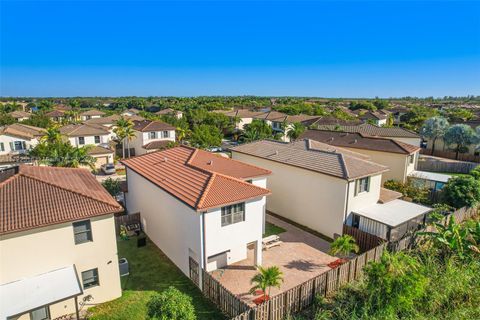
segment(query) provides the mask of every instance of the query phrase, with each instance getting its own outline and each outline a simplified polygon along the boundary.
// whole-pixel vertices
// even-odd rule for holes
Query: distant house
[[[410,174],[415,170],[419,155],[420,147],[412,145],[399,141],[393,139],[374,137],[361,133],[353,133],[334,131],[318,130],[308,130],[303,133],[300,138],[307,139],[311,139],[334,146],[339,147],[360,153],[369,156],[371,160],[389,168],[390,170],[382,175],[382,183],[388,180],[393,179],[401,182],[405,182]]]
[[[220,113],[225,115],[232,119],[233,122],[236,119],[239,122],[235,122],[235,129],[238,130],[245,130],[244,126],[250,124],[253,120],[255,118],[265,114],[265,112],[253,111],[246,109],[239,109],[237,110],[215,110],[212,112]]]
[[[365,113],[361,115],[359,115],[359,119],[365,122],[366,123],[371,123],[377,126],[386,126],[389,115],[389,112],[387,112],[383,110],[379,110],[377,111],[368,111]]]
[[[124,209],[115,201],[87,170],[81,169],[28,166],[22,166],[0,171],[0,272],[0,319],[58,319],[66,315],[77,314],[84,297],[91,296],[92,300],[84,306],[87,307],[121,297],[121,290],[114,220],[114,214]]]
[[[108,129],[98,125],[82,124],[70,124],[72,125],[67,125],[60,128],[60,133],[68,138],[70,144],[76,147],[91,146],[89,154],[96,159],[95,167],[99,167],[103,164],[109,163],[113,163],[114,151],[110,149],[109,143],[111,139],[111,134]]]
[[[132,108],[126,110],[121,113],[122,116],[127,116],[129,117],[134,116],[139,114],[140,110]]]
[[[290,144],[269,140],[257,141],[232,148],[232,158],[253,165],[268,168],[273,172],[267,182],[267,187],[273,194],[267,198],[267,210],[282,217],[303,225],[331,238],[343,234],[343,225],[353,225],[385,239],[401,236],[396,223],[407,224],[413,220],[422,218],[429,208],[399,200],[401,194],[381,188],[382,174],[388,171],[386,167],[371,161],[368,156],[348,150],[312,140],[305,139]],[[373,214],[379,210],[389,212],[376,224],[366,218],[358,220],[357,216]],[[391,215],[398,215],[394,225],[387,225]],[[409,228],[417,226],[414,222]]]
[[[156,113],[156,114],[161,116],[164,115],[168,115],[176,117],[177,119],[181,119],[183,116],[183,112],[178,110],[175,110],[171,108],[165,108],[167,109],[163,109],[157,112]]]
[[[266,178],[271,171],[212,154],[202,150],[183,146],[170,149],[143,155],[122,161],[126,168],[128,191],[126,195],[126,205],[129,213],[140,212],[143,230],[149,237],[185,274],[189,275],[191,260],[195,261],[203,270],[211,271],[247,258],[248,246],[254,246],[255,265],[262,265],[262,235],[264,231],[265,215],[265,198],[270,192],[265,188]]]
[[[23,111],[13,111],[8,114],[13,117],[17,122],[22,122],[20,121],[28,120],[31,116],[31,114],[27,112]]]
[[[57,122],[61,122],[67,118],[67,116],[66,111],[56,109],[49,112],[45,113],[45,116],[51,119],[52,121]]]
[[[92,119],[104,117],[105,113],[101,111],[96,109],[91,109],[93,110],[90,110],[80,113],[80,118],[83,122],[84,121]]]
[[[45,133],[45,129],[27,125],[19,123],[14,124],[5,126],[0,128],[0,155],[14,154],[25,153],[30,149],[36,146],[41,138]]]
[[[371,136],[392,139],[416,146],[421,146],[421,139],[420,135],[412,131],[399,127],[381,127],[366,123],[365,124],[355,125],[320,125],[316,127],[321,130],[335,131],[355,133],[360,133]]]
[[[399,124],[402,122],[401,118],[406,114],[410,111],[409,110],[407,107],[398,105],[399,106],[395,106],[387,110],[390,111],[392,113],[393,119],[394,124],[398,125]]]
[[[135,155],[140,155],[165,148],[170,143],[175,142],[175,127],[161,121],[142,120],[144,121],[134,121],[133,129],[135,132],[135,136],[129,144],[135,151]]]
[[[299,123],[306,127],[310,126],[320,119],[322,117],[316,116],[302,115],[288,115],[280,112],[274,111],[270,111],[254,117],[264,121],[272,127],[273,131],[282,134],[282,140],[288,142],[289,140],[287,133],[292,127],[293,123]]]
[[[144,118],[136,115],[132,116],[123,116],[116,114],[113,115],[104,117],[92,118],[83,122],[88,125],[98,125],[103,126],[109,129],[111,133],[112,135],[113,133],[113,128],[114,128],[117,121],[122,118],[128,119],[132,121],[142,121],[146,119]]]

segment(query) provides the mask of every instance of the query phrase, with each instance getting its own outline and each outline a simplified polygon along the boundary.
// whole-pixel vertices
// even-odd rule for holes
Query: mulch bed
[[[327,264],[327,266],[331,268],[332,269],[334,269],[345,263],[346,263],[350,260],[346,259],[343,259],[341,258],[339,259],[338,259],[334,261]]]

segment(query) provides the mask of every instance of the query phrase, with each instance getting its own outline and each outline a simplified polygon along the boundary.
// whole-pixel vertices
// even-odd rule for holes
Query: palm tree
[[[134,135],[134,133],[132,129],[133,127],[133,122],[129,119],[123,117],[116,121],[115,127],[113,131],[119,140],[122,141],[122,148],[123,158],[125,158],[125,141],[130,135],[130,140]]]
[[[287,133],[286,133],[290,140],[296,140],[305,130],[305,128],[301,123],[297,122],[292,124],[288,130]]]
[[[176,129],[177,139],[180,143],[190,134],[190,130],[181,127],[177,127]]]
[[[264,299],[265,300],[267,296],[266,291],[268,288],[268,297],[270,294],[271,287],[275,287],[280,288],[281,284],[283,281],[283,274],[277,266],[273,266],[266,268],[259,266],[257,268],[259,273],[254,276],[251,280],[251,282],[254,286],[250,289],[250,293],[254,293],[258,289],[262,290]]]
[[[257,130],[253,129],[254,130],[246,130],[243,135],[243,138],[244,142],[252,142],[260,139],[260,136]]]
[[[50,143],[56,143],[61,141],[61,134],[58,125],[52,125],[46,129],[45,134],[40,138],[41,142]]]
[[[128,157],[130,157],[130,152],[129,143],[135,136],[135,130],[133,130],[133,126],[129,126],[124,129],[124,135],[127,142]]]
[[[330,254],[335,255],[339,254],[346,257],[347,256],[351,253],[353,252],[358,253],[360,248],[359,247],[356,243],[356,240],[351,236],[346,234],[337,238],[332,242],[330,250]]]

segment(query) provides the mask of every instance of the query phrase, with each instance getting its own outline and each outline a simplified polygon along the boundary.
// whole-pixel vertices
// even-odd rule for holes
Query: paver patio
[[[279,234],[280,240],[283,242],[278,246],[263,251],[263,261],[262,266],[266,267],[273,266],[278,266],[284,274],[284,281],[280,289],[276,288],[271,289],[272,296],[292,288],[330,269],[327,264],[337,259],[327,253],[331,245],[327,241],[272,216],[267,215],[267,221],[271,223],[286,229],[286,232]],[[253,264],[253,250],[249,250],[247,259],[218,270],[213,271],[212,275],[218,280],[230,291],[246,302],[252,304],[252,300],[256,298],[248,292],[252,286],[250,280],[257,272]]]

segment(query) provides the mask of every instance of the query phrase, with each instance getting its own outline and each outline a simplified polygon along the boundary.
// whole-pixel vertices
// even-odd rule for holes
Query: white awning
[[[381,223],[391,227],[396,227],[406,222],[432,210],[431,208],[402,200],[397,199],[384,204],[376,204],[353,212],[356,214]]]
[[[452,176],[447,174],[443,174],[432,172],[423,171],[419,171],[415,170],[416,171],[412,171],[409,175],[411,177],[427,180],[440,182],[445,183],[449,182],[448,181]]]
[[[76,272],[74,265],[59,269],[35,276],[0,285],[0,319],[2,320],[12,316],[19,315],[47,305],[65,300],[83,294]]]

